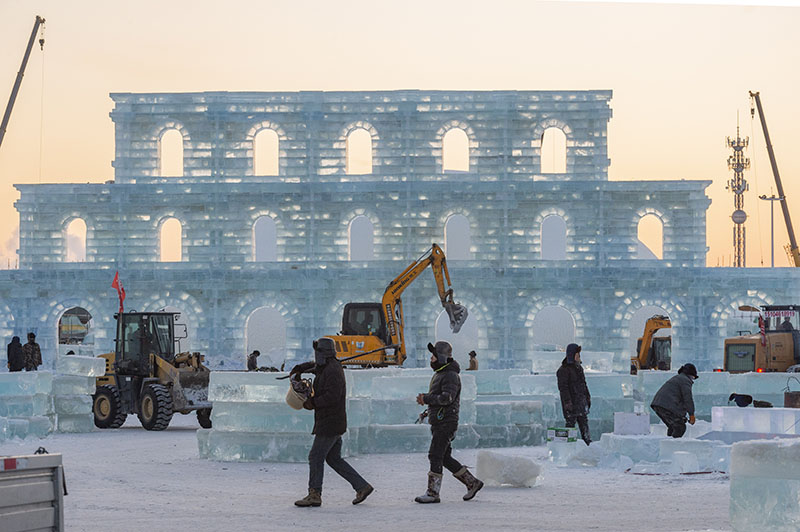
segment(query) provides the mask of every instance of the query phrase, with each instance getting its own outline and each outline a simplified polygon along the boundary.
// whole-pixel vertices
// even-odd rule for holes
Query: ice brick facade
[[[72,306],[84,307],[93,317],[97,350],[112,348],[117,297],[109,284],[118,269],[127,292],[126,308],[149,310],[177,306],[191,325],[190,348],[207,354],[211,367],[242,367],[245,350],[245,323],[256,308],[274,307],[285,319],[288,361],[308,359],[312,338],[338,331],[344,302],[379,300],[385,285],[433,242],[443,243],[447,218],[456,213],[469,220],[471,260],[448,261],[457,296],[478,322],[478,347],[486,368],[530,367],[531,323],[541,308],[558,304],[573,313],[577,341],[589,350],[615,352],[618,370],[627,370],[630,316],[646,305],[662,306],[673,320],[673,364],[690,360],[704,370],[720,366],[725,319],[741,304],[778,303],[800,300],[797,270],[705,268],[707,181],[608,181],[607,129],[611,91],[405,91],[375,92],[112,94],[116,137],[115,180],[105,184],[19,185],[20,269],[0,272],[0,333],[4,337],[36,330],[48,365],[54,362],[59,317]],[[427,362],[426,343],[434,338],[434,322],[441,309],[430,274],[425,274],[403,294],[411,366]],[[663,223],[663,260],[636,260],[638,222],[646,214],[656,214]],[[346,171],[347,135],[356,128],[370,132],[373,173],[353,176]],[[254,175],[254,138],[261,129],[273,129],[279,141],[278,176]],[[540,173],[542,133],[555,126],[566,136],[566,173]],[[374,229],[374,261],[349,261],[348,225],[357,216],[367,216]],[[160,137],[169,128],[183,136],[183,176],[160,177]],[[566,223],[566,259],[542,260],[542,220],[555,213]],[[443,137],[454,127],[468,136],[469,171],[443,172]],[[183,233],[181,262],[159,262],[159,225],[170,216],[179,219]],[[271,262],[254,261],[254,222],[265,215],[275,223],[277,258]],[[76,217],[86,221],[86,262],[66,263],[66,226]]]

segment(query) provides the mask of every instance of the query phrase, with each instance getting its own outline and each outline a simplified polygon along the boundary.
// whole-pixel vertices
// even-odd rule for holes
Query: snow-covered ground
[[[496,452],[526,456],[546,465],[534,488],[484,488],[472,502],[462,502],[463,486],[449,475],[444,476],[441,505],[419,505],[412,499],[424,491],[428,464],[426,454],[359,456],[348,460],[377,490],[360,506],[351,505],[353,493],[349,485],[326,466],[322,508],[302,509],[293,506],[293,501],[305,495],[308,469],[306,464],[224,463],[198,459],[195,416],[176,415],[169,429],[163,432],[146,432],[132,415],[122,428],[85,434],[55,434],[43,440],[10,441],[0,444],[0,455],[30,454],[40,446],[62,455],[69,494],[64,500],[67,531],[208,531],[339,530],[358,531],[497,530],[586,531],[730,531],[728,507],[729,481],[725,474],[641,476],[597,468],[576,469],[556,467],[546,461],[547,447],[500,449]],[[477,450],[455,451],[456,458],[475,467]]]

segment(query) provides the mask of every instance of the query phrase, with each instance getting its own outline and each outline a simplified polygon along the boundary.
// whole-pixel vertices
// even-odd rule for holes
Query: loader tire
[[[211,409],[200,409],[196,411],[196,413],[198,422],[201,427],[205,429],[209,429],[212,428],[211,413]]]
[[[97,388],[96,392],[93,396],[93,405],[94,423],[97,428],[118,428],[123,425],[126,419],[127,415],[121,408],[121,400],[119,391],[116,387],[104,385]]]
[[[138,416],[142,425],[146,430],[159,431],[167,428],[171,420],[173,413],[173,404],[169,389],[165,386],[160,384],[150,384],[145,386],[141,397],[140,410]]]

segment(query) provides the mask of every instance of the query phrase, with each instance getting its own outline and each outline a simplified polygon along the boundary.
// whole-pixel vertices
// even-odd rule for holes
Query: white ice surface
[[[527,457],[545,465],[543,475],[531,489],[484,487],[472,502],[462,502],[463,486],[448,474],[444,478],[441,504],[424,506],[413,503],[413,498],[424,490],[428,461],[425,453],[369,455],[347,459],[377,489],[363,505],[352,506],[353,490],[326,466],[322,508],[296,509],[292,502],[306,493],[308,469],[306,464],[256,463],[223,463],[198,459],[195,416],[175,414],[171,425],[165,432],[146,432],[132,415],[121,429],[79,434],[55,434],[43,440],[15,441],[0,443],[0,455],[31,453],[40,445],[52,453],[62,453],[69,493],[65,500],[66,529],[72,532],[142,531],[165,530],[207,532],[227,530],[248,531],[311,530],[412,531],[429,530],[432,522],[442,523],[441,530],[644,531],[729,531],[727,478],[721,475],[675,476],[638,476],[600,468],[558,468],[546,462],[547,447],[500,449],[500,453]],[[478,450],[455,451],[456,458],[474,469]],[[660,505],[646,501],[668,500]],[[109,528],[111,522],[125,525]]]

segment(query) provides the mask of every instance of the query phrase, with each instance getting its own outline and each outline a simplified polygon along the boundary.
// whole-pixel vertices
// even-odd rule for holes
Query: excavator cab
[[[342,334],[356,336],[375,336],[381,339],[384,343],[388,343],[387,324],[382,312],[380,303],[347,303],[344,308],[342,323]]]

